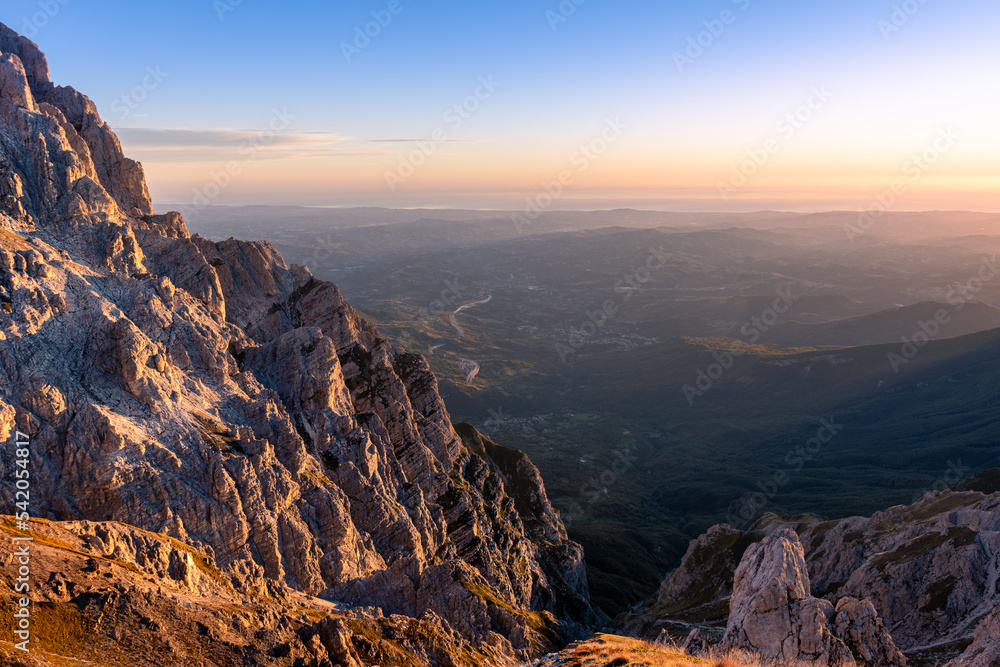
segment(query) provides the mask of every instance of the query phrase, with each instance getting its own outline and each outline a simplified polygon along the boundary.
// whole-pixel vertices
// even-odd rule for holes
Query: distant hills
[[[530,453],[542,471],[555,504],[586,548],[594,598],[612,614],[646,595],[678,560],[690,540],[713,523],[768,511],[843,516],[908,501],[947,478],[999,464],[994,361],[1000,317],[1000,279],[974,283],[1000,229],[995,215],[967,213],[888,214],[865,235],[850,242],[843,230],[858,214],[763,214],[738,216],[613,211],[583,214],[545,213],[536,227],[520,235],[502,215],[479,212],[478,218],[396,219],[385,225],[306,232],[294,222],[271,221],[283,256],[335,281],[356,306],[392,337],[427,355],[454,417],[480,424],[491,434]],[[789,467],[788,454],[808,441],[831,415],[844,429],[763,503],[747,504],[764,485]],[[895,372],[889,358],[944,308],[949,321],[936,332],[937,341]],[[728,350],[753,346],[692,402],[686,393]],[[462,312],[460,337],[448,320],[453,309],[489,297],[489,303]],[[773,310],[781,293],[793,301],[784,313]],[[654,270],[644,273],[653,249],[662,255]],[[465,359],[482,367],[470,384]],[[630,458],[626,471],[614,472],[624,453]],[[619,553],[630,553],[635,566],[623,567]],[[316,252],[317,242],[336,246],[336,252]],[[957,309],[959,289],[970,297]],[[610,302],[613,316],[598,315]]]
[[[989,329],[1000,328],[1000,309],[981,302],[954,304],[928,301],[913,305],[887,309],[873,314],[829,322],[806,324],[795,322],[784,323],[763,334],[761,340],[769,343],[790,345],[857,346],[899,341],[904,338],[911,338],[923,330],[921,323],[927,323],[926,328],[932,331],[938,330],[937,336],[956,337]]]

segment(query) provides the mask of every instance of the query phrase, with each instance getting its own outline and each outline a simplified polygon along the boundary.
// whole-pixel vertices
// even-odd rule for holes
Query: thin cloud
[[[255,160],[306,159],[382,154],[382,151],[361,147],[349,137],[334,132],[306,131],[273,131],[225,129],[195,130],[183,128],[120,128],[115,131],[127,150],[144,160],[158,162],[214,162],[245,159],[252,148]]]

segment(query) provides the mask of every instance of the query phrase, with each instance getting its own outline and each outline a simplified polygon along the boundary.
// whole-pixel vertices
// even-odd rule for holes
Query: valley
[[[838,518],[907,502],[1000,463],[996,370],[1000,337],[1000,283],[994,257],[1000,226],[989,214],[890,214],[865,237],[851,241],[843,231],[851,214],[702,216],[631,211],[543,215],[530,235],[518,236],[503,218],[455,220],[420,219],[435,212],[414,211],[411,221],[331,229],[297,229],[281,222],[274,243],[290,263],[301,263],[340,286],[352,303],[389,335],[428,357],[454,419],[477,424],[492,437],[528,452],[544,474],[549,492],[574,538],[585,544],[593,598],[612,616],[647,596],[678,561],[690,540],[718,521],[746,527],[765,512]],[[340,249],[345,258],[316,254],[317,238]],[[816,443],[824,422],[836,425],[827,441]],[[201,233],[220,235],[208,220]]]

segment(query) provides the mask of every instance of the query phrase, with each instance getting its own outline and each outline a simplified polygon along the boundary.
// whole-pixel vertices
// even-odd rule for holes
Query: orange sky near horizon
[[[129,152],[143,163],[154,199],[160,203],[228,205],[275,203],[327,206],[362,205],[409,208],[433,201],[435,206],[463,208],[521,208],[527,198],[545,203],[550,192],[559,194],[549,206],[554,209],[572,207],[582,201],[592,202],[591,208],[616,207],[631,200],[634,208],[671,208],[670,202],[703,210],[753,209],[757,203],[793,210],[862,209],[895,186],[901,192],[890,207],[896,210],[967,210],[1000,211],[1000,175],[957,144],[945,152],[916,150],[904,158],[867,156],[863,162],[844,156],[834,159],[814,159],[793,150],[769,154],[763,143],[740,154],[714,155],[693,151],[663,155],[623,141],[599,155],[576,148],[555,156],[549,154],[529,156],[515,149],[505,150],[470,143],[442,145],[430,156],[414,146],[408,153],[393,145],[380,151],[354,151],[345,144],[342,155],[323,151],[312,157],[306,148],[291,155],[270,155],[265,147],[254,160],[228,160],[210,155],[191,161],[164,160],[154,148],[147,158],[142,147]]]

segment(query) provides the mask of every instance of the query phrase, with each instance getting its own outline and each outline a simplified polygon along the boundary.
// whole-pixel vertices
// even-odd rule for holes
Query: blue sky
[[[522,199],[571,164],[575,150],[595,139],[610,118],[628,127],[587,170],[576,174],[563,204],[582,200],[647,201],[660,207],[749,208],[780,200],[801,209],[837,202],[863,202],[880,183],[892,182],[910,153],[923,150],[942,126],[955,126],[962,139],[913,186],[912,207],[984,208],[995,189],[1000,135],[994,127],[1000,106],[1000,40],[995,39],[1000,7],[986,0],[942,0],[806,2],[750,0],[695,2],[618,1],[440,2],[397,0],[268,3],[251,0],[181,0],[168,3],[67,0],[6,0],[0,20],[31,37],[47,53],[54,82],[72,85],[94,99],[106,120],[119,130],[127,152],[143,161],[156,199],[181,203],[230,161],[247,158],[238,149],[282,112],[281,135],[258,151],[213,203],[270,203],[493,206]],[[832,93],[730,199],[717,194],[750,152],[765,145],[783,116],[798,109],[819,85]],[[444,120],[447,110],[474,95],[483,77],[499,84],[457,127]],[[392,19],[347,59],[343,46],[376,17]],[[448,134],[422,159],[413,152],[439,128]],[[705,46],[679,68],[677,55],[700,37]],[[415,168],[393,191],[386,174],[407,173],[406,162]]]

